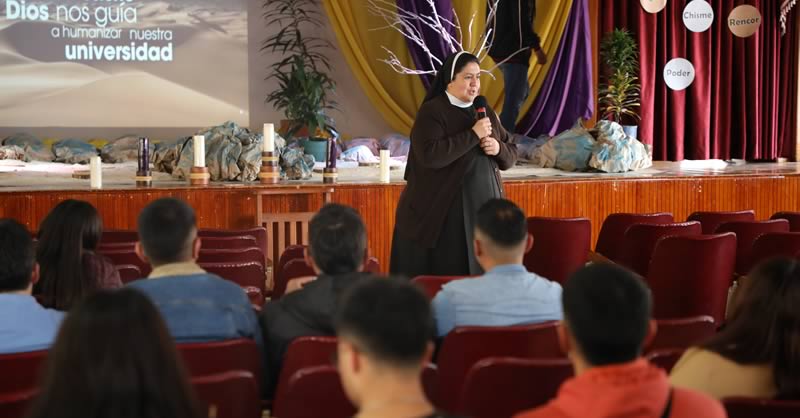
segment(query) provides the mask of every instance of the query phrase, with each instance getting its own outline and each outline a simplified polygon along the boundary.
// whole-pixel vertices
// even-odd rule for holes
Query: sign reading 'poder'
[[[714,20],[714,11],[710,4],[704,0],[694,0],[689,3],[686,6],[683,13],[683,21],[687,29],[693,32],[704,32],[710,28]]]
[[[689,61],[683,58],[674,58],[665,65],[663,75],[665,82],[670,89],[677,91],[683,90],[690,86],[694,80],[695,76],[695,70],[693,64]]]
[[[732,33],[737,36],[745,38],[751,36],[757,32],[761,24],[762,17],[758,9],[750,5],[741,5],[732,10],[728,18],[728,25]]]

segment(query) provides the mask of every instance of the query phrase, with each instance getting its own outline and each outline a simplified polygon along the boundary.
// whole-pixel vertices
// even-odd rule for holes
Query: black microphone
[[[486,111],[487,101],[485,97],[481,95],[476,97],[473,102],[473,105],[476,110],[477,114],[477,119],[482,119],[488,116]]]

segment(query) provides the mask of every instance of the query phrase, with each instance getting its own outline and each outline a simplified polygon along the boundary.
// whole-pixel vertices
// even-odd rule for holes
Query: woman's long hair
[[[780,258],[760,264],[746,277],[738,291],[732,307],[732,313],[724,329],[702,346],[704,348],[717,353],[739,364],[771,364],[779,397],[786,398],[800,398],[800,261],[784,258]]]
[[[40,266],[40,279],[34,288],[34,292],[45,306],[61,310],[68,310],[77,302],[90,293],[98,289],[98,278],[91,276],[84,263],[84,253],[95,250],[102,235],[102,221],[96,209],[88,202],[70,199],[59,203],[40,224],[38,235],[36,258]]]
[[[160,314],[146,296],[133,289],[100,290],[77,305],[66,317],[48,356],[39,393],[26,418],[198,418],[202,415],[190,386],[180,358]]]
[[[451,76],[459,73],[468,63],[473,62],[480,65],[480,60],[475,56],[469,53],[463,53],[459,55],[457,53],[453,53],[446,58],[431,84],[423,101],[424,103],[436,97],[444,94],[449,84],[453,79]]]

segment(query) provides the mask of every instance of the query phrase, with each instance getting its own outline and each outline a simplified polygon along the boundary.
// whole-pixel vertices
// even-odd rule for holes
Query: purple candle
[[[139,137],[138,158],[138,170],[143,173],[149,171],[149,139],[146,137]]]
[[[330,152],[329,150],[328,167],[331,168],[336,168],[337,153],[335,140],[330,138],[329,142]]]

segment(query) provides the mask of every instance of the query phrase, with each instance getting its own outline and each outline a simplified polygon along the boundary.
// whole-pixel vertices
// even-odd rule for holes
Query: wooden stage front
[[[588,217],[592,223],[592,240],[596,240],[602,222],[607,215],[616,212],[672,212],[677,220],[685,219],[691,212],[699,210],[731,210],[754,209],[758,219],[767,219],[776,211],[800,211],[800,163],[716,165],[695,164],[656,163],[657,173],[616,175],[595,174],[560,176],[510,176],[504,180],[507,197],[521,206],[529,216],[570,217]],[[33,230],[56,203],[69,198],[89,201],[99,209],[106,229],[135,229],[137,213],[150,201],[167,196],[182,198],[189,202],[197,212],[199,226],[203,228],[246,228],[258,225],[257,200],[261,198],[264,212],[268,214],[286,214],[296,212],[314,212],[327,200],[355,207],[367,223],[371,253],[379,258],[384,269],[388,266],[396,203],[404,187],[401,181],[385,184],[362,182],[347,182],[330,186],[321,184],[319,178],[309,182],[264,186],[256,183],[244,184],[213,184],[207,187],[194,187],[174,182],[150,188],[116,185],[100,190],[90,190],[86,184],[76,187],[38,185],[34,187],[25,185],[24,174],[18,174],[15,182],[5,176],[0,184],[0,216],[18,219]]]

